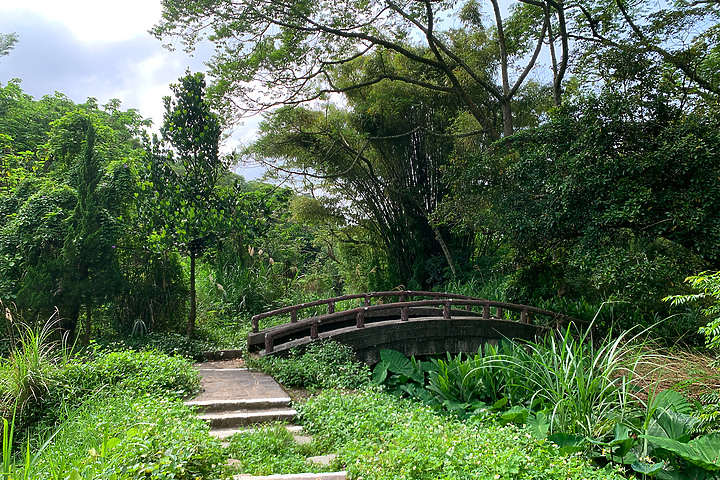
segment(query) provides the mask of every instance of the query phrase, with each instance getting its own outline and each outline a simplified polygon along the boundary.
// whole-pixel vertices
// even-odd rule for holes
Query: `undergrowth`
[[[520,428],[495,424],[473,425],[437,413],[428,407],[373,390],[367,390],[352,394],[327,391],[299,406],[300,417],[306,431],[314,437],[320,448],[337,452],[337,459],[347,470],[350,478],[362,478],[366,480],[414,479],[419,480],[453,480],[477,478],[496,479],[618,479],[622,478],[616,471],[597,469],[578,456],[563,456],[552,442],[536,439]]]
[[[262,357],[258,359],[247,359],[248,365],[261,370],[271,375],[286,387],[303,388],[314,390],[330,388],[356,388],[368,383],[370,379],[370,372],[367,366],[357,361],[351,348],[338,342],[327,341],[311,343],[304,350],[292,349],[287,357]]]

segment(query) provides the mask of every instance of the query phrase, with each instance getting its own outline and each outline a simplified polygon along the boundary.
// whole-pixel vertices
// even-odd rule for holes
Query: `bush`
[[[288,387],[306,388],[313,390],[331,388],[355,388],[367,384],[370,378],[370,372],[367,366],[358,362],[351,348],[336,342],[328,341],[308,344],[304,352],[293,348],[287,358],[277,357],[264,357],[257,360],[249,360],[250,366],[258,368],[271,375],[282,384]]]
[[[513,426],[467,424],[435,413],[430,408],[378,392],[368,390],[357,394],[347,395],[337,392],[326,392],[298,407],[304,428],[324,447],[337,452],[339,461],[344,464],[350,478],[377,480],[402,478],[420,480],[440,479],[455,480],[475,478],[536,479],[561,478],[566,479],[622,479],[618,473],[594,468],[577,456],[562,456],[550,441],[534,439],[529,433]]]
[[[88,396],[103,390],[110,390],[140,396],[148,395],[180,398],[188,396],[198,391],[200,387],[198,373],[187,359],[149,351],[137,352],[127,350],[108,353],[86,362],[70,362],[63,366],[59,373],[58,385],[54,393],[56,399],[64,401],[70,406],[78,405]]]
[[[180,480],[217,479],[222,473],[222,465],[227,459],[219,442],[208,435],[208,426],[178,400],[153,397],[138,397],[128,392],[121,394],[112,392],[94,397],[84,405],[71,413],[70,417],[56,430],[52,443],[44,449],[37,445],[32,451],[40,451],[30,473],[30,478],[45,479],[67,478],[98,479],[174,478]],[[43,440],[37,437],[37,443]]]
[[[188,339],[185,335],[174,333],[158,333],[152,332],[145,335],[117,338],[113,337],[96,339],[92,344],[92,348],[88,353],[96,355],[109,352],[130,350],[141,351],[154,351],[168,355],[185,357],[202,362],[204,352],[214,350],[215,346],[213,342],[207,339],[201,338]]]

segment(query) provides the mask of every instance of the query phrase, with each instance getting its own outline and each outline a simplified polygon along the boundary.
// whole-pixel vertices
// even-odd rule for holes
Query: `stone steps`
[[[198,413],[198,417],[209,423],[211,435],[223,440],[237,433],[253,431],[257,425],[272,422],[287,422],[286,427],[297,443],[310,443],[312,438],[302,434],[302,427],[293,425],[297,412],[291,406],[291,399],[281,387],[270,377],[257,371],[235,368],[232,362],[212,362],[201,365],[199,369],[201,375],[204,392],[196,399],[184,402],[186,405],[194,407]],[[237,474],[232,479],[263,480],[347,480],[346,472],[307,473],[284,475],[254,476],[245,474]],[[308,458],[311,462],[326,465],[333,461],[334,454]],[[233,458],[228,463],[232,464]]]
[[[203,414],[198,416],[210,425],[211,430],[218,429],[229,429],[231,428],[278,421],[283,422],[292,422],[298,412],[291,408],[284,409],[254,410],[240,410],[226,411],[221,413]]]
[[[185,404],[189,406],[194,406],[199,411],[204,413],[221,412],[244,410],[259,410],[280,409],[289,407],[291,403],[290,397],[277,397],[275,398],[230,399],[222,400],[194,400],[186,401]]]
[[[224,439],[236,433],[251,432],[256,429],[251,426],[245,426],[247,427],[242,427],[222,429],[212,429],[209,434],[219,439]],[[300,434],[303,430],[302,426],[291,424],[286,424],[285,427],[296,439],[302,437]],[[303,443],[301,440],[299,443]]]

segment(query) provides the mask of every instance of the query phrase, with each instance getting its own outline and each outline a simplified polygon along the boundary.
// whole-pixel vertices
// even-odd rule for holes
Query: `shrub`
[[[180,357],[174,357],[152,351],[136,352],[128,350],[108,353],[86,362],[77,361],[68,363],[59,371],[58,388],[53,392],[56,402],[64,401],[70,406],[79,405],[90,395],[103,390],[132,394],[138,396],[148,395],[152,396],[187,397],[200,389],[198,373],[187,359]]]
[[[117,338],[101,338],[91,344],[93,349],[89,352],[96,355],[104,353],[129,350],[142,351],[154,351],[168,355],[185,357],[199,361],[203,360],[203,352],[214,350],[215,346],[213,341],[202,338],[189,339],[184,335],[173,333],[163,333],[151,332],[145,335]]]
[[[249,360],[250,365],[260,369],[276,378],[282,384],[289,387],[307,388],[311,390],[329,388],[356,388],[369,382],[370,372],[368,367],[358,362],[351,348],[336,342],[328,341],[313,343],[307,346],[304,352],[297,349],[292,350],[287,358],[277,357],[264,357],[257,360]]]
[[[696,276],[687,277],[686,281],[698,292],[691,295],[677,295],[667,297],[663,300],[670,301],[673,306],[687,304],[695,302],[701,302],[704,308],[700,311],[706,318],[706,325],[700,328],[700,333],[705,334],[707,345],[712,348],[720,348],[720,272],[712,273],[708,272],[704,272]]]

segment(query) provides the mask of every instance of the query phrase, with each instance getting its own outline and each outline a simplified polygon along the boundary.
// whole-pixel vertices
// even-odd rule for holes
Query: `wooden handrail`
[[[410,307],[432,307],[443,306],[442,310],[438,312],[437,316],[448,320],[452,320],[452,307],[456,306],[483,307],[482,320],[490,320],[490,308],[496,308],[496,314],[502,314],[506,311],[512,311],[520,314],[520,319],[518,323],[531,324],[535,315],[550,316],[558,324],[565,322],[571,322],[588,325],[588,322],[554,312],[530,306],[470,298],[447,298],[440,300],[425,300],[374,305],[316,316],[294,323],[288,323],[280,326],[274,327],[265,334],[265,353],[273,353],[275,337],[299,332],[309,328],[311,340],[318,338],[318,326],[322,325],[327,327],[331,326],[334,320],[340,323],[342,319],[355,317],[356,321],[355,328],[365,328],[366,313],[401,308],[401,321],[408,321],[408,311]]]
[[[252,317],[252,333],[259,333],[259,321],[266,318],[291,313],[291,323],[297,321],[297,312],[302,309],[324,305],[328,305],[328,314],[335,313],[336,303],[341,301],[357,299],[364,299],[364,306],[371,306],[371,298],[392,297],[399,297],[399,302],[405,302],[408,297],[412,296],[416,296],[432,297],[435,301],[442,298],[459,299],[468,299],[483,300],[479,298],[463,295],[447,293],[423,291],[395,291],[375,292],[347,295],[309,302],[285,307],[256,315]]]

